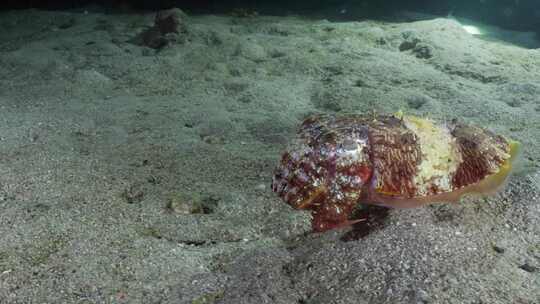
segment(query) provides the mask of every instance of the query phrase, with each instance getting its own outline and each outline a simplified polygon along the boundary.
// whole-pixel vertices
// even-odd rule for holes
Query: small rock
[[[172,194],[169,200],[167,207],[175,213],[180,214],[206,214],[213,213],[216,207],[218,199],[211,197],[204,197],[200,194],[195,192],[186,193],[182,192],[178,192]]]
[[[358,79],[354,82],[354,86],[359,87],[367,87],[367,83],[362,79]]]
[[[181,10],[177,8],[171,8],[173,9],[163,10],[158,12],[154,20],[155,27],[159,30],[161,34],[165,34],[172,33],[180,34],[186,31],[185,25],[185,21],[187,17],[185,13]]]
[[[428,102],[428,98],[424,96],[420,95],[414,95],[416,96],[411,96],[406,98],[406,101],[409,107],[413,109],[419,109],[425,104]]]
[[[160,184],[160,178],[154,175],[151,175],[147,178],[147,182],[154,185]]]
[[[266,59],[267,55],[266,50],[260,45],[253,41],[243,41],[237,45],[234,55],[237,56],[241,56],[245,58],[258,63],[262,62]]]
[[[518,267],[521,269],[527,272],[531,273],[536,272],[538,271],[538,267],[536,267],[527,263],[524,264]]]
[[[235,67],[230,67],[229,70],[229,74],[234,77],[238,77],[242,76],[243,72],[239,68]]]
[[[202,139],[205,143],[215,145],[220,144],[224,144],[225,142],[224,138],[220,137],[222,136],[212,135],[204,135],[206,136],[202,136]]]
[[[428,59],[432,57],[433,57],[433,51],[431,46],[427,44],[423,43],[419,43],[415,45],[412,52],[417,58],[422,59]]]
[[[492,247],[494,251],[501,254],[505,252],[505,249],[501,247],[494,245]]]
[[[418,36],[416,32],[412,31],[403,31],[401,35],[404,40],[399,46],[399,50],[401,51],[405,51],[413,49],[417,46],[417,44],[421,42],[421,40]]]
[[[244,95],[239,97],[238,101],[242,103],[246,103],[244,104],[251,103],[253,101],[254,97],[250,94],[246,94]]]
[[[231,81],[224,84],[224,87],[228,94],[236,95],[244,91],[249,88],[249,83],[245,82],[235,81]]]
[[[141,202],[144,196],[144,192],[140,184],[134,184],[125,189],[122,195],[126,201],[130,204],[137,203]]]
[[[513,99],[506,100],[505,103],[511,107],[516,107],[514,108],[521,107],[523,103],[521,100],[513,98]]]
[[[187,34],[187,28],[185,20],[187,19],[187,15],[177,8],[165,10],[157,12],[154,22],[154,26],[146,30],[133,39],[132,42],[139,45],[143,45],[155,49],[160,49],[171,43],[175,42],[180,43],[185,41],[182,35]]]
[[[430,297],[428,293],[424,290],[420,289],[416,292],[418,302],[416,303],[429,303],[430,299]]]
[[[457,279],[453,277],[449,277],[447,280],[449,284],[449,285],[454,286],[458,286],[459,284],[458,280]]]
[[[69,18],[69,19],[62,23],[57,27],[60,29],[67,29],[74,26],[76,23],[76,19],[74,18]]]
[[[406,41],[404,41],[400,44],[399,49],[401,51],[406,51],[412,49],[416,46],[416,42]]]
[[[160,33],[159,29],[157,29],[153,27],[145,31],[139,35],[136,39],[136,44],[147,46],[153,49],[160,49],[167,45],[169,43],[168,42],[164,36]]]
[[[171,197],[168,204],[168,208],[174,212],[180,214],[186,214],[203,213],[202,202],[200,195],[196,194],[175,193]]]

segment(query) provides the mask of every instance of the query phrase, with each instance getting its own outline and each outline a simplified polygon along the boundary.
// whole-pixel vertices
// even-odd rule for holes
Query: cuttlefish
[[[304,120],[296,136],[283,154],[273,176],[272,189],[288,204],[297,209],[311,210],[313,230],[319,232],[352,224],[358,221],[349,219],[357,204],[372,204],[394,208],[410,208],[438,202],[458,202],[462,196],[470,194],[491,194],[499,190],[509,176],[520,147],[519,143],[480,127],[455,122],[437,125],[433,120],[398,113],[393,115],[367,115],[357,114],[335,115],[314,115]]]

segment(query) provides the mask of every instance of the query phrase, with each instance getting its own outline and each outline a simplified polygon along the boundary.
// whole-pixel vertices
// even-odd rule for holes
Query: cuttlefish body
[[[272,188],[283,200],[294,208],[311,210],[313,217],[313,230],[318,232],[355,223],[348,218],[358,203],[366,203],[395,208],[409,208],[437,202],[457,202],[464,194],[490,194],[498,190],[508,177],[519,150],[519,143],[479,127],[457,123],[439,125],[431,120],[399,113],[394,115],[363,115],[359,114],[337,115],[315,115],[304,120],[297,135],[283,155],[273,177]]]

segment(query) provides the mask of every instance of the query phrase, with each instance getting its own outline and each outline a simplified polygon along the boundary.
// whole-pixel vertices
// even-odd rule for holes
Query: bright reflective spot
[[[471,25],[461,25],[463,29],[467,32],[472,35],[482,35],[482,33],[479,28],[476,27]]]

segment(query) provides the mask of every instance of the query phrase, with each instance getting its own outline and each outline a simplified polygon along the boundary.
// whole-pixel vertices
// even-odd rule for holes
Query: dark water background
[[[436,1],[422,0],[406,1],[394,0],[390,1],[364,0],[326,0],[314,1],[310,0],[298,1],[277,0],[267,1],[241,0],[158,0],[154,1],[134,0],[129,1],[121,0],[106,1],[74,0],[41,1],[37,0],[5,0],[0,5],[2,9],[38,8],[47,9],[106,9],[112,12],[144,10],[154,10],[162,8],[179,7],[191,13],[225,13],[238,8],[253,10],[261,14],[283,15],[290,14],[306,15],[316,12],[326,14],[329,19],[347,19],[358,20],[358,18],[386,18],[392,16],[395,12],[406,10],[438,15],[451,15],[463,17],[513,30],[540,32],[540,0],[470,0]]]

